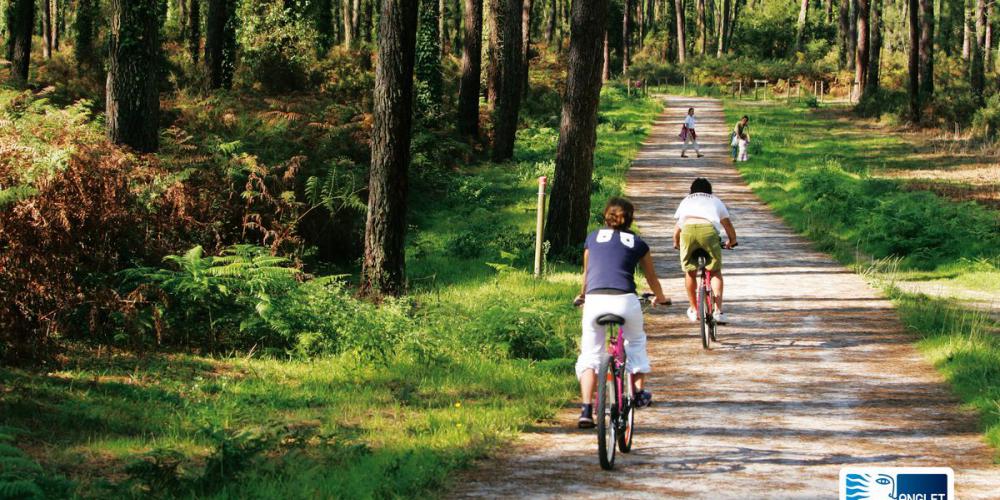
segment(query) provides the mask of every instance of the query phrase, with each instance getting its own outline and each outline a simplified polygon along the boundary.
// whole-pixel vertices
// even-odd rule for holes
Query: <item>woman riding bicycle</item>
[[[706,268],[712,273],[711,284],[716,303],[713,315],[715,322],[721,324],[726,323],[726,318],[722,311],[723,286],[722,263],[722,247],[720,233],[724,229],[728,238],[725,248],[732,248],[737,245],[736,234],[725,205],[719,198],[713,195],[711,183],[706,178],[696,178],[691,185],[690,193],[680,204],[673,217],[677,220],[673,237],[674,248],[680,250],[680,258],[682,267],[685,272],[685,283],[690,305],[687,311],[688,318],[693,322],[698,322],[696,295],[697,252],[702,249],[708,256]]]
[[[594,231],[587,237],[583,259],[583,290],[577,301],[584,302],[582,328],[581,351],[576,364],[576,373],[581,384],[582,406],[579,428],[594,427],[592,398],[596,383],[596,372],[605,353],[605,328],[597,323],[597,317],[606,314],[615,314],[625,319],[623,331],[628,369],[634,374],[637,406],[645,406],[651,402],[651,394],[643,389],[645,374],[650,372],[641,305],[636,293],[634,273],[638,263],[658,304],[668,304],[656,275],[649,246],[629,229],[634,217],[634,207],[627,199],[615,197],[609,200],[604,211],[605,227]]]

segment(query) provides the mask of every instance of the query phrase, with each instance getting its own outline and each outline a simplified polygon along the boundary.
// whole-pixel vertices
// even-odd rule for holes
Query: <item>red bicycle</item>
[[[701,248],[694,252],[698,268],[697,273],[697,313],[699,318],[702,343],[704,349],[710,349],[710,342],[717,342],[717,323],[713,313],[715,305],[714,294],[711,285],[711,271],[706,267],[710,258],[709,254]],[[737,245],[733,245],[730,250]]]

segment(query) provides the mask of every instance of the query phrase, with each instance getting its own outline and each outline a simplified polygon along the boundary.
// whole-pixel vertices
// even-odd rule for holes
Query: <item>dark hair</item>
[[[743,115],[741,119],[742,120],[747,120],[748,122],[749,118],[748,115]]]
[[[693,112],[695,108],[694,107],[690,107],[688,110],[689,114],[692,110]]]
[[[694,180],[691,185],[690,190],[690,194],[701,193],[712,194],[712,185],[706,178],[700,177]]]
[[[611,197],[608,201],[603,213],[604,222],[608,227],[618,230],[626,230],[632,225],[634,214],[634,206],[628,199],[620,197]]]

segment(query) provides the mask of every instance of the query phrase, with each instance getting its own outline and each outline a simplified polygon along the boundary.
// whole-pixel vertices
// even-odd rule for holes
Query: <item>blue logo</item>
[[[953,471],[949,468],[906,468],[884,467],[846,467],[841,470],[840,500],[954,500],[954,488]]]

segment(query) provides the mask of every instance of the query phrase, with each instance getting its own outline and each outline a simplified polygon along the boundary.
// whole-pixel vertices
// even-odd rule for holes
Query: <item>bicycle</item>
[[[626,357],[622,327],[625,323],[624,318],[613,314],[605,314],[598,317],[597,323],[606,328],[609,347],[608,353],[602,359],[597,377],[597,406],[596,410],[598,437],[598,454],[601,467],[605,470],[610,470],[614,467],[616,448],[625,454],[631,451],[634,433],[635,390],[633,384],[633,374],[626,370]],[[645,306],[651,305],[652,293],[643,293],[639,300]]]
[[[706,251],[700,248],[693,253],[697,263],[697,297],[696,301],[698,310],[697,312],[700,323],[701,340],[704,349],[710,349],[710,342],[718,342],[717,335],[717,324],[713,312],[715,305],[714,294],[711,284],[711,271],[707,269],[708,261],[710,257]],[[730,250],[737,245],[733,245]]]

